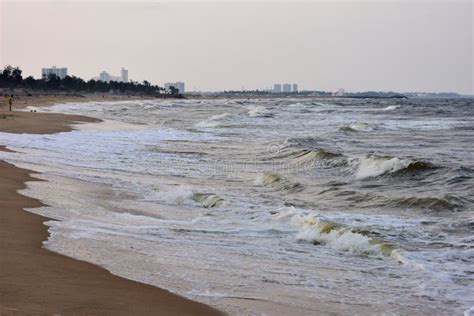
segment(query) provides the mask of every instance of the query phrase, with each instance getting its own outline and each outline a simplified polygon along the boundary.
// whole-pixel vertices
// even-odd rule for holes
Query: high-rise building
[[[121,81],[125,83],[129,82],[128,81],[128,70],[123,68],[122,66],[121,71]]]
[[[109,82],[110,80],[110,74],[105,71],[102,71],[99,75],[99,80],[105,82]]]
[[[180,94],[184,94],[185,92],[185,83],[183,82],[177,82],[176,85],[177,83],[177,87],[176,87],[179,91]]]
[[[298,91],[298,85],[295,83],[294,83],[292,88],[292,92],[295,93],[299,92]]]
[[[42,79],[43,79],[47,80],[52,73],[61,79],[64,79],[67,75],[67,68],[58,68],[55,66],[50,67],[52,68],[42,68]]]
[[[180,94],[184,94],[185,92],[185,83],[183,82],[175,82],[173,83],[165,83],[164,85],[166,90],[170,91],[170,87],[173,87],[177,89]]]
[[[112,81],[119,82],[128,82],[128,70],[127,70],[123,68],[121,70],[121,75],[119,76],[114,76],[105,71],[102,71],[99,75],[98,80],[105,82],[107,82],[107,83]]]
[[[284,84],[283,85],[283,93],[290,93],[291,91],[291,84],[286,83]]]
[[[274,84],[273,93],[280,93],[282,92],[282,88],[281,84]]]

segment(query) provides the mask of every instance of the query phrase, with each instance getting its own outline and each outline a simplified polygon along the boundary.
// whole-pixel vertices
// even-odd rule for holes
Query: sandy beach
[[[155,287],[124,279],[113,275],[104,269],[85,262],[75,260],[49,251],[42,248],[42,242],[48,238],[47,228],[43,223],[50,219],[24,211],[24,209],[42,206],[42,202],[22,195],[16,192],[25,187],[25,182],[38,180],[32,176],[30,170],[21,169],[0,160],[0,224],[2,228],[0,234],[0,315],[78,315],[217,315],[221,313],[210,307],[181,297]],[[23,112],[6,112],[2,103],[0,122],[0,132],[46,134],[70,131],[72,122],[92,122],[97,120],[81,116]],[[48,105],[58,102],[77,102],[79,98],[47,97],[43,98],[23,97],[14,106],[19,107]],[[9,151],[4,147],[0,147],[1,151]],[[81,102],[91,99],[81,98]]]

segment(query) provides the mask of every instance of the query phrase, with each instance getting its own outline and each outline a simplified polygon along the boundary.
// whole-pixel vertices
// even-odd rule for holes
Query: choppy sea
[[[473,99],[410,99],[404,100],[336,99],[157,100],[59,104],[46,111],[80,114],[103,119],[102,123],[79,124],[76,131],[52,135],[0,134],[0,145],[6,145],[18,153],[0,152],[0,159],[43,173],[36,176],[49,181],[30,183],[22,193],[40,199],[50,206],[29,210],[55,219],[47,222],[51,236],[43,245],[50,250],[100,265],[120,276],[161,287],[195,300],[207,303],[234,314],[313,315],[328,312],[368,315],[467,315],[474,312],[474,109]]]

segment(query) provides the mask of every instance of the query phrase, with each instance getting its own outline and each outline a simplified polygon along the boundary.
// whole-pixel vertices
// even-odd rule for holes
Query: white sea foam
[[[257,176],[254,181],[254,185],[257,186],[268,186],[281,180],[281,178],[279,175],[275,174],[268,173],[264,173]]]
[[[159,192],[159,198],[169,204],[179,204],[177,205],[186,204],[192,202],[192,199],[195,192],[191,187],[183,185],[181,185],[173,188],[169,188]]]
[[[214,115],[207,119],[196,124],[194,125],[197,127],[206,128],[217,127],[221,125],[222,123],[219,121],[229,116],[231,114],[229,113],[223,113],[221,114]]]
[[[248,116],[253,117],[268,117],[272,115],[272,114],[266,107],[262,106],[250,106],[248,107],[249,111],[247,112]]]
[[[329,107],[334,105],[326,103],[318,102],[314,102],[314,106],[315,105],[323,107]]]
[[[363,132],[369,132],[374,130],[374,127],[370,125],[367,123],[351,123],[353,124],[344,125],[339,128],[339,130],[347,132],[358,132],[362,131]]]
[[[369,131],[373,129],[368,125],[370,124],[364,123],[354,123],[356,124],[351,124],[350,127],[351,128],[358,131]]]
[[[376,177],[386,173],[392,173],[405,168],[409,166],[412,161],[407,159],[401,159],[397,157],[389,158],[391,157],[383,157],[372,155],[366,155],[356,158],[349,158],[349,162],[352,166],[356,168],[356,173],[355,175],[357,179],[362,179],[372,177]]]
[[[303,106],[305,105],[299,102],[296,103],[292,103],[287,106],[290,107],[298,107]]]
[[[273,218],[282,221],[291,221],[292,218],[296,215],[300,215],[307,214],[307,212],[303,210],[295,208],[296,207],[290,207],[286,208],[280,209],[273,214]]]
[[[390,105],[383,109],[385,111],[389,111],[394,110],[400,108],[400,105]]]
[[[334,223],[322,221],[318,216],[311,214],[306,215],[296,215],[291,218],[291,222],[300,228],[300,230],[296,238],[300,240],[312,242],[322,243],[332,248],[342,251],[346,251],[355,254],[381,254],[380,245],[371,243],[372,239],[361,234],[353,232],[349,229]]]
[[[75,128],[79,130],[96,131],[118,131],[116,130],[125,131],[137,131],[145,129],[147,125],[132,124],[123,122],[108,120],[104,120],[98,123],[97,122],[91,123],[82,123],[78,124]]]
[[[200,291],[192,290],[194,291],[189,291],[188,294],[195,296],[201,296],[213,298],[224,298],[230,296],[227,294],[208,290]]]
[[[258,175],[255,179],[253,184],[256,186],[264,186],[264,175],[262,174],[260,175]]]
[[[474,316],[474,306],[471,306],[470,308],[464,311],[464,316]]]

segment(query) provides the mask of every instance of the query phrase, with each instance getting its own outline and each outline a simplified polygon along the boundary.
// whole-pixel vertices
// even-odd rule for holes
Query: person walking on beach
[[[13,95],[10,95],[10,97],[8,97],[9,109],[9,111],[12,111],[13,97]]]

